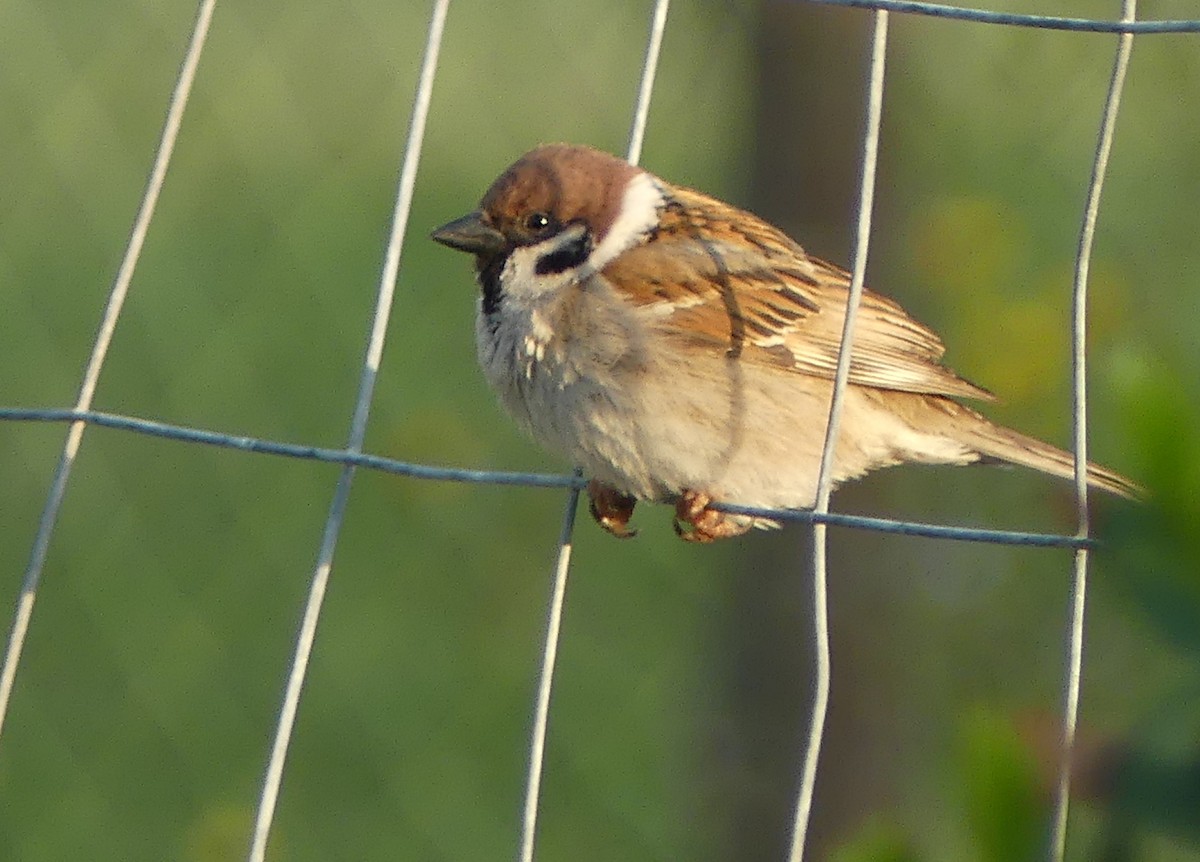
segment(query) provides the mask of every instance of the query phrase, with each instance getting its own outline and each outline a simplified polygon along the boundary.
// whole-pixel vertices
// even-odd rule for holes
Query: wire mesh
[[[1101,194],[1111,150],[1116,120],[1133,42],[1133,33],[1122,33],[1119,38],[1107,99],[1104,107],[1079,240],[1074,279],[1072,333],[1075,488],[1079,538],[1086,538],[1090,531],[1087,474],[1088,455],[1086,350],[1087,304],[1090,263]],[[1081,677],[1089,548],[1076,548],[1074,557],[1067,678],[1065,686],[1062,737],[1058,781],[1055,789],[1054,812],[1050,844],[1050,858],[1061,861],[1065,856],[1072,759],[1077,727]],[[1122,21],[1131,22],[1136,17],[1137,0],[1123,0]]]
[[[862,185],[852,287],[822,463],[818,504],[813,512],[775,512],[726,503],[725,510],[813,524],[815,627],[818,649],[818,683],[796,814],[791,859],[803,858],[828,694],[830,661],[825,600],[825,525],[988,543],[1074,548],[1075,559],[1067,683],[1064,689],[1063,740],[1049,858],[1061,861],[1065,851],[1071,751],[1078,709],[1089,532],[1084,467],[1086,460],[1085,335],[1088,263],[1121,90],[1134,34],[1200,33],[1200,21],[1135,21],[1135,3],[1127,0],[1120,22],[1011,14],[890,0],[809,0],[816,3],[874,9],[875,35],[863,160]],[[828,512],[830,460],[837,433],[840,399],[847,382],[856,297],[861,294],[870,230],[871,197],[883,98],[883,62],[889,12],[935,16],[979,23],[1121,35],[1101,131],[1077,257],[1073,327],[1075,441],[1079,530],[1073,536],[925,524]],[[347,445],[342,450],[296,445],[93,411],[91,407],[102,366],[161,190],[215,8],[212,0],[201,3],[145,194],[109,300],[75,406],[71,409],[0,408],[0,420],[69,423],[70,429],[41,519],[18,601],[0,680],[0,732],[3,725],[48,548],[85,427],[93,425],[185,442],[343,465],[323,533],[269,762],[249,857],[263,860],[326,586],[356,467],[427,480],[570,489],[560,539],[532,740],[520,858],[532,860],[551,686],[569,564],[574,514],[583,477],[451,468],[398,461],[363,453],[365,432],[399,270],[437,62],[449,6],[448,0],[434,2],[375,311]],[[667,19],[667,2],[656,2],[627,156],[636,164],[644,138],[657,61]]]

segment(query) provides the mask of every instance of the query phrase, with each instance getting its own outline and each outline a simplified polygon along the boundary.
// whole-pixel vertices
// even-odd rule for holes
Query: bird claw
[[[637,535],[637,530],[628,528],[628,524],[633,514],[636,503],[636,499],[594,479],[588,482],[587,489],[589,500],[589,510],[596,523],[616,538],[628,539]]]
[[[676,512],[673,524],[676,535],[686,541],[700,543],[710,543],[716,540],[735,537],[744,534],[752,528],[752,524],[734,518],[723,512],[710,508],[712,498],[702,492],[686,491],[676,500]]]

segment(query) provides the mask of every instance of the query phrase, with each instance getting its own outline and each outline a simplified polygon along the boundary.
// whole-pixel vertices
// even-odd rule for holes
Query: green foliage
[[[896,826],[879,821],[871,821],[860,829],[852,840],[838,847],[830,856],[830,862],[920,862],[920,857],[914,852],[901,832]]]
[[[1035,765],[1028,748],[1010,722],[982,710],[976,710],[964,720],[959,760],[968,820],[978,848],[978,858],[984,862],[1004,862],[1008,860],[1037,858],[1045,840],[1045,803],[1039,791]]]

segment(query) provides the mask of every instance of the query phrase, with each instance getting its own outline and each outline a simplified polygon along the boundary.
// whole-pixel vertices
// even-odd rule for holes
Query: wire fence
[[[727,503],[718,509],[812,525],[813,625],[817,649],[816,688],[810,715],[810,732],[799,779],[790,860],[799,862],[804,856],[828,701],[831,662],[826,591],[826,529],[827,525],[949,540],[1074,549],[1073,584],[1063,701],[1061,750],[1048,859],[1060,861],[1065,855],[1072,750],[1078,713],[1088,557],[1093,541],[1089,533],[1086,474],[1087,423],[1085,346],[1088,270],[1102,187],[1134,35],[1200,32],[1200,20],[1136,21],[1136,0],[1124,0],[1120,20],[1094,20],[1003,13],[902,0],[806,0],[813,3],[870,9],[874,20],[852,282],[822,460],[817,503],[813,511],[773,511]],[[884,89],[889,14],[894,13],[930,16],[975,23],[1118,35],[1116,55],[1101,123],[1076,258],[1072,322],[1077,532],[1064,535],[931,524],[830,512],[831,472],[842,398],[847,385],[857,303],[862,291],[868,248]],[[69,430],[46,499],[17,601],[0,679],[0,733],[7,714],[48,551],[86,428],[93,426],[182,442],[341,465],[322,534],[258,805],[249,859],[264,860],[322,605],[356,469],[363,468],[424,480],[568,490],[561,532],[531,739],[519,855],[524,862],[534,859],[545,743],[579,492],[587,480],[582,476],[466,469],[400,461],[362,451],[398,276],[450,0],[437,0],[433,4],[374,313],[346,445],[333,449],[248,437],[92,410],[95,392],[161,192],[214,15],[215,0],[201,1],[148,182],[73,408],[0,407],[0,421],[67,423]],[[668,0],[656,0],[626,158],[638,162],[650,111],[659,54],[668,20]]]

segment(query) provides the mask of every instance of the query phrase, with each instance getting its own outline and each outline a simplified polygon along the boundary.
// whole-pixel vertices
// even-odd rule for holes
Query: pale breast
[[[642,447],[646,420],[644,401],[640,395],[648,361],[643,325],[598,276],[587,282],[535,303],[507,302],[486,315],[480,305],[476,323],[477,356],[483,371],[503,407],[523,429],[542,445],[618,487],[647,496],[653,495]]]

